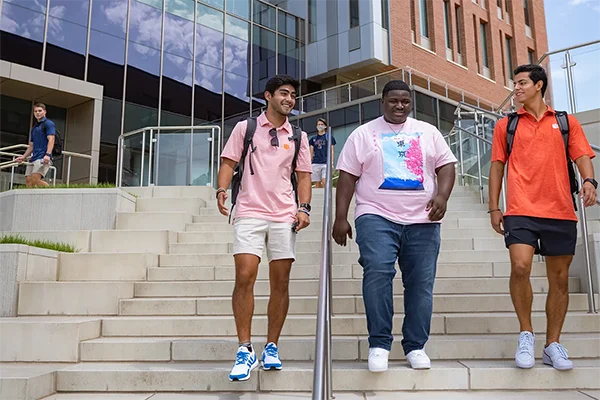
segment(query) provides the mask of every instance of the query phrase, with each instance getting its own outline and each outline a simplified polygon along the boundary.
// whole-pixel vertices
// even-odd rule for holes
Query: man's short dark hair
[[[45,111],[46,111],[46,107],[45,104],[38,102],[33,105],[34,110],[36,108],[41,108]]]
[[[265,91],[269,92],[273,96],[277,90],[282,86],[286,85],[290,85],[294,87],[295,91],[298,92],[299,90],[299,82],[292,77],[288,75],[281,74],[273,77],[267,82],[266,86]]]
[[[513,72],[515,76],[520,73],[527,72],[529,73],[529,77],[533,82],[535,84],[541,80],[543,83],[541,91],[542,97],[544,96],[548,85],[548,80],[546,72],[544,68],[539,65],[533,64],[528,64],[524,65],[519,65]]]
[[[320,122],[322,122],[327,128],[328,124],[327,121],[323,118],[318,118],[317,123]]]
[[[390,91],[398,90],[402,90],[407,91],[410,93],[410,87],[404,81],[400,80],[394,80],[390,81],[384,86],[383,91],[383,99],[387,96]]]

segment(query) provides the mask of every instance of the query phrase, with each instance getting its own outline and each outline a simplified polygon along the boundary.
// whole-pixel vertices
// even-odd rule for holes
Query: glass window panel
[[[249,41],[250,35],[250,25],[246,22],[234,17],[227,15],[226,18],[226,24],[225,26],[226,34],[236,37],[247,42]]]
[[[316,126],[317,122],[319,118],[323,118],[327,120],[327,116],[326,112],[321,114],[315,115],[308,117],[306,117],[300,120],[300,127],[306,132],[309,137],[317,133]]]
[[[194,117],[200,119],[207,121],[212,121],[221,118],[222,96],[222,70],[200,63],[196,63],[195,79],[194,110]]]
[[[160,51],[155,49],[135,43],[130,43],[129,47],[128,64],[129,66],[134,67],[151,74],[157,76],[159,75],[160,65]]]
[[[118,143],[118,138],[120,134],[121,123],[122,101],[120,100],[110,99],[105,97],[103,100],[102,109],[101,139],[102,142],[116,144]]]
[[[72,0],[50,0],[50,16],[58,18],[85,26],[89,25],[88,24],[89,4],[89,0],[74,1]]]
[[[50,43],[76,53],[85,55],[87,38],[87,28],[83,26],[62,20],[54,17],[50,17],[48,25],[48,35],[47,39],[49,44]]]
[[[285,33],[289,36],[293,37],[294,38],[298,38],[298,18],[292,15],[288,14],[287,13],[286,18]],[[281,27],[279,30],[282,31]]]
[[[4,3],[12,3],[20,6],[27,9],[39,12],[45,14],[46,10],[46,0],[4,0]]]
[[[196,62],[205,64],[205,65],[221,69],[223,61],[223,35],[222,33],[207,27],[201,25],[197,25],[196,38]]]
[[[200,0],[204,3],[211,5],[220,9],[223,9],[224,4],[224,0]]]
[[[225,70],[236,74],[240,76],[249,77],[249,54],[248,50],[249,42],[227,35],[225,43]]]
[[[166,12],[173,14],[193,22],[194,20],[194,0],[166,0]]]
[[[160,52],[154,49],[134,43],[130,43],[129,47],[129,51],[127,77],[127,90],[126,97],[127,101],[146,106],[156,108],[158,107]]]
[[[206,27],[208,27],[220,32],[223,32],[223,27],[224,23],[223,18],[223,13],[212,8],[201,4],[197,2],[197,13],[196,22]]]
[[[201,63],[196,63],[195,80],[195,84],[198,85],[207,90],[214,93],[222,93],[222,73],[221,69],[214,68],[205,64]]]
[[[420,16],[420,33],[422,37],[429,38],[428,19],[427,0],[420,0],[419,6]]]
[[[287,31],[287,14],[283,11],[281,9],[277,11],[278,15],[278,32],[280,33],[284,33],[284,35]]]
[[[117,154],[117,145],[107,144],[101,141],[100,146],[99,164],[98,171],[98,181],[102,183],[102,182],[111,183],[115,183],[116,172]]]
[[[123,93],[123,83],[125,52],[125,40],[108,34],[92,30],[90,36],[90,54],[88,62],[88,81],[104,86],[104,96],[113,98],[122,99]]]
[[[254,22],[264,26],[276,30],[276,10],[274,6],[269,5],[257,0],[254,0]]]
[[[183,57],[189,60],[193,60],[193,51],[194,23],[188,20],[172,14],[167,13],[165,17],[164,47],[164,51],[173,54]]]
[[[62,26],[62,30],[57,36],[53,34],[51,40],[49,31],[46,53],[45,70],[62,75],[71,77],[82,80],[84,78],[85,62],[85,52],[87,36],[87,30],[85,27],[56,19],[51,16],[50,20],[55,20],[60,22]]]
[[[31,118],[32,102],[28,100],[24,100],[3,95],[0,95],[0,119],[1,134],[0,135],[0,147],[10,146],[17,144],[27,144],[31,125]]]
[[[359,6],[359,0],[350,0],[350,8],[349,12],[350,16],[350,28],[358,27],[360,25]]]
[[[236,0],[232,1],[227,1],[227,12],[231,13],[246,19],[250,19],[250,0]]]
[[[276,50],[276,34],[263,28],[256,26],[254,27],[253,64],[253,90],[255,94],[261,95],[264,91],[268,79],[276,74]]]
[[[372,100],[361,105],[362,109],[362,123],[365,123],[377,118],[382,115],[381,106],[381,100]]]
[[[163,62],[163,84],[161,108],[162,112],[169,112],[180,115],[187,116],[191,116],[192,102],[192,61],[187,59],[166,53],[165,52]],[[164,121],[161,116],[161,125],[175,125]],[[187,120],[186,126],[191,124],[191,120]],[[170,118],[173,122],[176,119]]]
[[[137,0],[131,0],[130,17],[130,26],[129,39],[134,42],[160,50],[161,40],[162,12],[158,9],[142,3]]]
[[[16,63],[34,68],[41,68],[43,46],[42,46],[45,21],[45,15],[22,7],[5,2],[2,6],[0,18],[0,27],[1,31],[0,42],[0,53],[3,60]]]
[[[157,9],[162,10],[163,6],[163,0],[136,0],[139,1],[141,3],[143,3]]]
[[[248,94],[249,90],[249,81],[247,77],[240,76],[232,73],[225,73],[225,92],[239,99],[244,100],[247,104],[247,109],[249,109],[249,103],[248,105],[249,98]]]
[[[157,126],[158,124],[158,113],[156,108],[139,105],[127,102],[125,106],[124,133],[127,133],[144,127]]]
[[[127,4],[127,0],[104,0],[100,1],[92,1],[92,17],[91,28],[103,32],[109,33],[115,36],[125,38],[126,28]]]

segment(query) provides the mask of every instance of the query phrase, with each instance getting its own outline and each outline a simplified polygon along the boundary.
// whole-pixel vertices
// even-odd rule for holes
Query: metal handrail
[[[5,163],[4,163],[0,166],[0,170],[7,168],[12,168],[11,174],[10,185],[10,190],[12,190],[14,185],[14,173],[15,167],[17,167],[23,165],[33,165],[33,163],[27,162],[18,163],[13,160],[9,164]],[[56,186],[56,179],[57,171],[56,167],[50,165],[49,170],[53,170],[53,186]]]
[[[600,43],[600,40],[595,40],[593,41],[587,42],[580,44],[560,49],[547,52],[542,55],[542,56],[535,64],[539,65],[548,57],[552,55],[557,54],[584,47]],[[502,110],[505,105],[510,101],[514,94],[514,89],[498,107],[498,110]]]
[[[333,185],[332,178],[332,155],[330,150],[332,143],[331,126],[328,130],[326,181],[324,192],[324,206],[321,245],[321,257],[317,319],[315,356],[312,400],[327,400],[333,398],[332,371],[331,305],[332,301],[332,275],[331,271],[332,255],[331,235],[332,221],[332,189]]]
[[[153,168],[152,158],[154,151],[159,151],[154,149],[154,142],[158,140],[154,135],[167,134],[175,134],[181,132],[169,132],[172,131],[190,131],[190,173],[192,168],[193,145],[194,145],[193,137],[197,132],[193,131],[210,130],[210,136],[208,140],[211,146],[210,155],[214,157],[215,135],[215,131],[217,135],[217,160],[220,159],[222,135],[220,126],[216,125],[204,125],[200,126],[154,126],[146,127],[125,133],[120,135],[118,139],[116,182],[116,187],[122,187],[124,165],[123,167],[123,162],[125,143],[125,139],[137,134],[142,134],[141,159],[139,186],[144,187],[144,159],[146,151],[146,132],[149,132],[149,146],[148,155],[149,159],[148,163],[147,182],[148,185],[157,185],[158,179],[158,166],[154,166],[154,181],[152,180]],[[214,186],[214,161],[209,163],[210,186]]]

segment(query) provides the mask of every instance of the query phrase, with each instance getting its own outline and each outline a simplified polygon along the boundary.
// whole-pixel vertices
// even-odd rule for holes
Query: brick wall
[[[462,65],[446,59],[445,29],[444,20],[444,0],[426,0],[429,31],[430,50],[424,49],[420,33],[420,9],[423,0],[391,0],[390,25],[392,44],[392,64],[397,67],[411,67],[473,94],[496,105],[502,102],[510,92],[505,75],[506,66],[505,47],[505,36],[511,37],[512,47],[511,51],[513,68],[521,64],[528,63],[528,49],[534,51],[536,60],[548,50],[543,0],[528,0],[532,33],[533,38],[526,37],[526,33],[523,0],[501,0],[502,12],[502,19],[498,19],[497,0],[455,0],[449,0],[452,56],[453,60],[458,61],[457,39],[460,34]],[[486,23],[486,38],[490,75],[489,79],[485,78],[481,69],[480,34],[480,26],[481,22]],[[460,10],[461,23],[457,33],[456,20],[456,10]],[[411,19],[415,29],[415,44],[412,40]],[[510,24],[506,22],[507,10],[510,15]],[[485,1],[485,8],[482,7],[481,1]]]

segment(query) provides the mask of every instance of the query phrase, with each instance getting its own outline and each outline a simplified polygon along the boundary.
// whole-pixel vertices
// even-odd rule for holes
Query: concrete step
[[[235,279],[235,269],[234,265],[214,267],[210,266],[194,267],[161,267],[148,269],[148,281],[208,281],[215,280],[219,281]],[[453,278],[462,277],[466,278],[485,277],[510,277],[510,263],[455,263],[453,264],[438,264],[436,278]],[[353,264],[351,265],[336,265],[332,266],[333,279],[363,279],[363,268],[359,265]],[[290,276],[291,280],[308,279],[318,279],[320,275],[320,265],[294,265]],[[541,277],[546,276],[545,263],[533,263],[531,277]],[[258,270],[257,280],[269,280],[269,269],[266,265]],[[396,267],[397,273],[400,277],[400,270]]]
[[[233,229],[229,229],[225,231],[181,232],[177,235],[179,243],[220,243],[233,241]],[[482,228],[466,229],[446,228],[442,224],[441,235],[442,241],[450,239],[495,239],[501,237],[489,226]],[[307,235],[301,231],[297,238],[297,243],[321,241],[320,231],[312,233]],[[352,239],[350,242],[354,243]]]
[[[189,363],[147,363],[137,364],[115,363],[83,363],[57,371],[57,391],[62,392],[169,392],[224,391],[243,392],[267,391],[308,392],[312,389],[313,362],[288,362],[282,371],[274,372],[256,370],[248,381],[231,384],[228,379],[231,362]],[[334,364],[332,380],[334,391],[447,390],[465,390],[492,389],[496,390],[555,389],[599,389],[600,381],[596,378],[600,372],[599,360],[581,360],[575,373],[565,373],[549,368],[536,368],[524,371],[516,369],[511,361],[467,361],[463,362],[449,361],[433,362],[432,369],[426,372],[409,369],[405,362],[391,364],[387,372],[379,374],[369,372],[364,362],[339,362]]]
[[[94,253],[143,253],[166,254],[169,250],[169,243],[177,243],[177,234],[175,231],[161,230],[123,230],[101,231],[92,231],[91,246],[90,252]]]
[[[64,367],[64,365],[58,364],[0,364],[0,399],[13,400],[37,400],[52,395],[55,391],[55,371]]]
[[[231,296],[226,296],[200,298],[145,298],[125,299],[120,301],[120,315],[131,316],[153,316],[202,315],[232,315]],[[433,312],[444,313],[511,312],[514,308],[509,294],[461,295],[447,295],[439,294],[434,296]],[[357,295],[333,296],[332,309],[334,314],[364,314],[365,310],[362,295]],[[316,314],[318,296],[291,296],[290,301],[289,314],[304,315],[311,315]],[[587,295],[582,293],[574,293],[570,295],[569,311],[584,311],[588,310]],[[269,296],[256,296],[254,315],[266,315]],[[534,294],[533,311],[544,311],[546,298],[545,294]],[[394,312],[402,313],[404,309],[404,299],[402,295],[395,295],[394,300]]]
[[[116,224],[116,230],[129,230],[133,229],[140,230],[167,230],[180,231],[184,230],[187,224],[193,221],[192,215],[185,212],[134,212],[130,213],[117,213]]]
[[[79,342],[99,337],[101,330],[101,320],[97,318],[89,318],[79,317],[75,318],[57,317],[20,317],[16,318],[0,318],[0,362],[77,362],[79,358]]]
[[[238,338],[148,337],[114,337],[93,339],[81,343],[81,362],[136,362],[159,361],[220,361],[234,356],[238,346]],[[432,335],[425,348],[426,352],[432,360],[484,359],[492,360],[499,359],[513,360],[516,348],[517,334],[505,334],[501,335]],[[332,355],[334,361],[367,361],[369,349],[368,338],[364,336],[356,337],[340,337],[332,337]],[[595,358],[600,357],[600,337],[595,333],[565,334],[560,340],[568,350],[570,359]],[[280,355],[283,361],[310,361],[314,359],[315,337],[282,337],[279,342]],[[390,360],[405,360],[400,342],[402,336],[397,336],[390,355]],[[253,337],[252,341],[256,352],[260,354],[266,343],[266,337]],[[543,338],[537,338],[535,351],[536,357],[542,358],[544,343]]]
[[[200,198],[138,198],[136,202],[136,212],[184,212],[190,214],[199,214],[201,209],[206,209],[206,201]]]
[[[22,316],[33,315],[117,315],[119,311],[119,300],[133,297],[134,291],[134,283],[118,282],[22,282],[19,288],[18,315]]]
[[[128,187],[123,189],[140,197],[141,198],[200,198],[210,203],[215,202],[215,189],[208,186],[154,186],[150,187]]]
[[[128,317],[104,317],[102,324],[102,335],[106,337],[117,336],[123,337],[142,336],[207,336],[211,337],[236,336],[235,321],[229,316],[222,316]],[[434,314],[431,323],[431,334],[498,334],[519,332],[518,320],[513,312],[507,313],[486,313]],[[566,315],[563,333],[600,333],[600,315],[583,312],[571,312]],[[335,315],[332,319],[332,334],[342,336],[367,335],[365,315]],[[289,315],[282,331],[283,336],[307,336],[314,335],[316,326],[316,317],[312,315]],[[255,316],[252,325],[252,335],[265,337],[267,328],[267,316]],[[545,313],[533,312],[532,321],[535,332],[539,334],[546,331],[546,320]],[[393,334],[401,334],[403,316],[397,314],[394,318]]]
[[[159,264],[162,267],[195,266],[213,266],[234,265],[234,257],[230,254],[209,253],[205,254],[166,254],[160,255]],[[482,250],[445,250],[440,252],[438,262],[443,263],[464,263],[509,262],[509,251],[501,250],[488,251]],[[315,265],[320,264],[321,260],[320,250],[314,249],[318,251],[310,252],[297,252],[294,265]],[[355,251],[353,252],[342,252],[334,253],[332,261],[334,265],[346,265],[356,264],[359,257],[359,253]],[[269,261],[264,257],[260,262],[266,265]]]
[[[135,297],[203,297],[226,296],[231,295],[234,285],[234,281],[198,281],[194,282],[135,282]],[[434,293],[439,294],[478,294],[509,293],[509,278],[440,278],[435,280]],[[357,279],[333,280],[332,291],[333,295],[355,295],[362,294],[362,279]],[[291,296],[315,296],[318,292],[318,279],[310,280],[295,280],[290,282],[289,290]],[[545,277],[530,278],[532,287],[534,293],[548,293],[548,282]],[[255,296],[267,295],[271,289],[267,280],[256,281],[254,289]],[[572,276],[569,280],[569,291],[576,293],[580,292],[580,286],[578,278]],[[394,279],[394,293],[403,293],[402,279]]]
[[[59,258],[58,281],[141,281],[146,280],[148,267],[149,268],[158,266],[158,255],[154,254],[144,253],[137,254],[133,253],[126,254],[118,253],[60,253]]]

